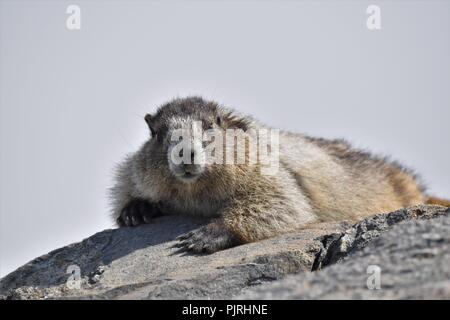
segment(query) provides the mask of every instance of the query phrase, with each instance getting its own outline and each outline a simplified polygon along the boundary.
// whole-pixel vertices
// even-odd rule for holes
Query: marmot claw
[[[154,218],[160,215],[161,213],[157,205],[145,200],[137,199],[129,202],[122,210],[121,215],[117,219],[117,223],[121,226],[136,226],[142,224],[148,223]]]
[[[179,241],[173,246],[181,249],[181,251],[191,251],[197,253],[213,253],[217,251],[222,250],[238,244],[235,238],[230,232],[226,232],[223,228],[218,228],[216,224],[212,223],[197,229],[181,235],[175,239]]]

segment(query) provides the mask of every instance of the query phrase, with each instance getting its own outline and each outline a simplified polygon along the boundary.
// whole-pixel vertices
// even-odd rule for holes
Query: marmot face
[[[183,183],[193,183],[198,180],[201,175],[204,174],[207,169],[211,170],[207,165],[205,147],[207,146],[203,140],[203,127],[207,127],[210,130],[216,130],[216,123],[207,120],[203,120],[190,116],[172,118],[168,125],[167,135],[164,139],[165,143],[165,149],[167,153],[167,160],[168,166],[172,174]]]
[[[216,150],[210,142],[224,143],[226,129],[246,129],[245,123],[241,121],[229,111],[222,108],[215,103],[195,97],[181,100],[175,100],[163,106],[153,115],[147,114],[145,119],[150,129],[153,142],[153,151],[165,158],[170,174],[182,183],[191,185],[196,183],[200,186],[210,177],[220,172],[222,176],[226,170],[224,166],[224,153],[216,154]],[[216,134],[220,134],[221,139],[217,139]],[[218,165],[217,157],[221,157]]]

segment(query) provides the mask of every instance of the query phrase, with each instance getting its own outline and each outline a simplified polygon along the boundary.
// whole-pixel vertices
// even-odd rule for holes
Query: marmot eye
[[[202,126],[203,130],[206,130],[204,131],[208,130],[213,129],[213,123],[212,123],[208,121],[202,121]]]

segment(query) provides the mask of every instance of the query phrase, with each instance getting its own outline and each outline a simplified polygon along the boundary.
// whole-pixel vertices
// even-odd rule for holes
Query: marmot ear
[[[153,116],[149,114],[146,114],[145,119],[146,122],[151,132],[152,137],[154,137],[156,136],[156,132],[153,126]]]

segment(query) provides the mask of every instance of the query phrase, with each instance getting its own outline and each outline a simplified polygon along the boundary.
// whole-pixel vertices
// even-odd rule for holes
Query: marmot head
[[[190,184],[195,183],[203,178],[207,179],[208,175],[216,173],[223,168],[225,161],[225,132],[229,129],[236,129],[244,132],[249,128],[250,122],[248,118],[238,116],[229,110],[212,101],[208,101],[198,97],[190,97],[186,98],[173,100],[160,107],[154,115],[146,114],[145,120],[150,130],[153,148],[153,152],[156,152],[165,158],[167,166],[171,174],[184,183]]]

